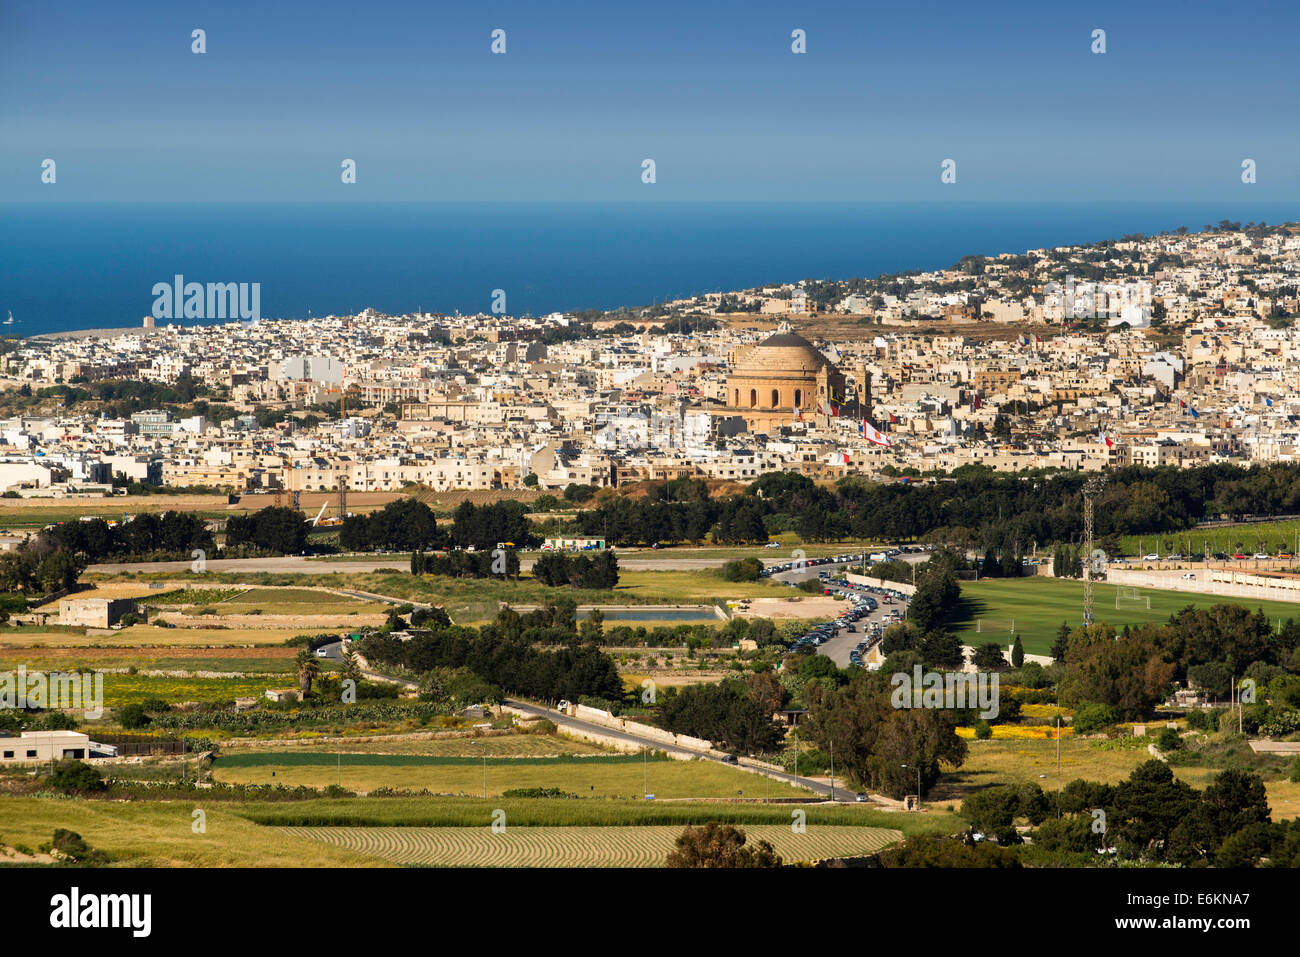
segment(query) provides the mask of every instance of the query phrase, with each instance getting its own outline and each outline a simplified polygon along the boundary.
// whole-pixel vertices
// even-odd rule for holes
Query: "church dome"
[[[793,374],[812,375],[830,363],[809,341],[792,332],[778,332],[756,345],[737,360],[736,372],[771,376],[775,374]]]

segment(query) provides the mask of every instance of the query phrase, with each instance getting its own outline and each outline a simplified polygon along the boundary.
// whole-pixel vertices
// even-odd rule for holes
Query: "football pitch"
[[[1074,627],[1082,623],[1084,589],[1082,581],[1039,577],[961,582],[962,600],[952,627],[965,644],[976,645],[992,641],[1008,644],[1013,624],[1027,654],[1048,655],[1062,621]],[[1136,626],[1147,623],[1162,623],[1185,606],[1207,607],[1222,603],[1243,605],[1253,611],[1261,608],[1272,623],[1300,617],[1300,604],[1141,588],[1136,589],[1139,601],[1123,597],[1116,608],[1117,588],[1132,596],[1135,588],[1099,582],[1094,587],[1094,619],[1121,629],[1125,625]]]

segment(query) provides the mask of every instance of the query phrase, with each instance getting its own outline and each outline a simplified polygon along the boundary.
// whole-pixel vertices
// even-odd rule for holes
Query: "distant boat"
[[[11,310],[9,311],[7,320],[2,325],[13,325],[14,321]]]

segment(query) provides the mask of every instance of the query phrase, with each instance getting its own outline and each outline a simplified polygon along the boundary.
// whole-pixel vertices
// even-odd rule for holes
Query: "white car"
[[[1144,555],[1142,560],[1147,561],[1159,561],[1159,555],[1154,553]]]

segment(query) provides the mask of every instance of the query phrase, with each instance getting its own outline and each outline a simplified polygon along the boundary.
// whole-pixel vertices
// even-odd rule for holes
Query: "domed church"
[[[845,376],[811,343],[784,325],[777,332],[739,356],[727,380],[727,408],[745,418],[751,430],[787,425],[796,419],[795,409],[800,410],[801,418],[808,420],[818,416],[819,405],[823,415],[832,415],[832,406],[843,415],[862,415],[869,387],[865,381],[860,383],[861,396],[847,394]]]

